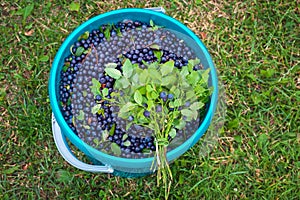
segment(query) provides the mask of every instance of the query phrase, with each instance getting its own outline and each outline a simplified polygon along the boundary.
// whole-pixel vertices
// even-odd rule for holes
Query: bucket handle
[[[101,166],[97,165],[93,165],[87,164],[77,159],[76,157],[71,151],[67,143],[66,138],[61,132],[61,130],[52,112],[52,130],[55,143],[57,148],[62,156],[68,163],[77,168],[88,172],[103,173],[112,173],[115,171],[114,170],[111,166],[107,165]],[[143,8],[145,9],[154,11],[164,13],[166,12],[164,8],[162,7],[152,7],[148,8]]]
[[[62,156],[68,163],[77,168],[88,172],[103,173],[112,173],[115,171],[114,170],[111,166],[107,165],[100,166],[98,165],[93,165],[87,164],[77,159],[76,157],[71,151],[67,143],[66,138],[62,133],[60,128],[53,114],[52,115],[52,130],[56,146]]]

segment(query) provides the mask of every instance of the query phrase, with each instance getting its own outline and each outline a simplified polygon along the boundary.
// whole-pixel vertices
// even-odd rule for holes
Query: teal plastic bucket
[[[209,84],[213,87],[213,91],[207,111],[207,113],[200,126],[194,134],[181,145],[167,153],[167,157],[169,161],[172,161],[180,156],[195,144],[207,130],[212,120],[217,105],[218,97],[218,82],[216,70],[210,55],[206,48],[199,38],[189,29],[185,25],[163,13],[144,9],[121,9],[102,14],[91,19],[85,22],[77,28],[68,36],[59,49],[56,55],[51,69],[49,83],[49,91],[50,101],[54,117],[53,118],[55,126],[52,131],[56,131],[55,138],[58,148],[63,155],[68,161],[72,160],[71,156],[72,156],[70,149],[62,147],[67,145],[65,138],[66,137],[81,151],[97,163],[102,163],[107,168],[97,168],[97,166],[87,166],[90,168],[78,167],[79,168],[88,171],[106,172],[111,173],[115,171],[138,174],[149,173],[154,158],[131,159],[118,157],[106,154],[92,147],[84,142],[73,132],[64,119],[59,106],[59,92],[60,72],[64,63],[64,58],[68,56],[70,51],[70,47],[77,41],[78,37],[87,31],[97,28],[102,24],[115,23],[126,19],[137,20],[148,23],[152,19],[157,25],[162,26],[175,31],[180,34],[180,37],[186,37],[192,39],[193,43],[191,47],[196,53],[196,55],[201,61],[204,68],[210,68],[210,79]],[[77,167],[74,163],[73,165]]]

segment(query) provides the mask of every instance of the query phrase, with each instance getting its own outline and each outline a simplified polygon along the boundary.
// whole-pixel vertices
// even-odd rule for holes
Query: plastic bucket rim
[[[154,157],[134,159],[132,158],[124,158],[111,155],[102,152],[98,150],[87,144],[83,141],[73,132],[64,119],[61,112],[58,104],[58,100],[56,94],[56,77],[59,66],[60,59],[62,59],[62,56],[67,46],[76,35],[82,30],[87,27],[94,22],[102,19],[111,15],[119,14],[124,13],[132,13],[137,12],[143,14],[149,14],[157,16],[165,19],[178,26],[186,32],[199,46],[203,51],[204,55],[207,60],[211,75],[213,90],[209,107],[204,119],[195,133],[191,136],[183,143],[179,146],[172,150],[167,153],[167,157],[171,157],[177,154],[180,150],[184,146],[188,144],[192,144],[196,137],[200,137],[206,132],[207,128],[206,127],[204,131],[204,127],[210,125],[212,118],[216,108],[218,97],[218,82],[216,70],[210,55],[207,50],[207,49],[200,39],[187,27],[177,20],[167,15],[154,11],[144,9],[136,8],[127,8],[123,9],[120,9],[107,12],[94,17],[86,21],[79,26],[70,33],[64,41],[57,52],[51,67],[50,76],[48,87],[51,107],[55,117],[60,127],[63,129],[62,134],[64,134],[70,139],[72,143],[77,143],[79,145],[83,145],[84,148],[93,153],[98,154],[107,159],[121,162],[136,163],[134,164],[149,162],[153,161]],[[80,149],[76,144],[73,145]],[[71,140],[71,138],[75,140]]]

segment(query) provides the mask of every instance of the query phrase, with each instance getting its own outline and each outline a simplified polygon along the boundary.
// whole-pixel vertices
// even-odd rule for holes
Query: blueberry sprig
[[[166,156],[167,150],[170,140],[176,137],[177,131],[185,127],[186,122],[196,120],[199,114],[199,110],[204,106],[210,93],[207,85],[209,70],[196,70],[193,68],[199,64],[200,60],[189,60],[187,65],[179,69],[172,60],[164,63],[153,62],[149,64],[142,62],[148,66],[142,70],[137,63],[133,64],[129,59],[123,59],[122,71],[112,67],[105,68],[106,74],[115,79],[114,89],[118,92],[112,92],[110,100],[112,104],[117,105],[120,109],[118,113],[119,118],[129,119],[129,123],[126,127],[127,131],[134,123],[148,128],[154,131],[155,144],[156,148],[156,166],[152,165],[153,169],[157,169],[158,177],[158,185],[161,179],[162,179],[166,189],[172,180],[172,176]],[[98,92],[102,98],[106,96]],[[202,88],[201,92],[195,90]],[[117,91],[122,91],[122,95]]]

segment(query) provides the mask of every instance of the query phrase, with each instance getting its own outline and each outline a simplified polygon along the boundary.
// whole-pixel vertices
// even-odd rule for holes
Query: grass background
[[[78,170],[66,163],[56,149],[51,132],[51,110],[48,97],[47,84],[52,61],[56,52],[66,36],[80,24],[93,16],[118,8],[163,6],[169,15],[181,21],[198,34],[208,48],[218,69],[226,91],[227,114],[224,129],[214,149],[207,156],[199,156],[200,145],[195,146],[172,164],[172,170],[175,178],[169,199],[300,199],[300,170],[300,117],[299,104],[300,100],[299,37],[299,0],[249,1],[224,1],[218,0],[198,1],[166,1],[158,0],[150,2],[130,1],[76,1],[80,3],[80,11],[70,11],[70,1],[63,0],[49,1],[36,1],[30,13],[31,1],[21,0],[14,3],[5,0],[0,2],[0,46],[0,133],[0,199],[163,199],[163,188],[156,186],[156,175],[135,179],[127,179],[105,174],[93,174]],[[77,152],[78,157],[83,156]]]

